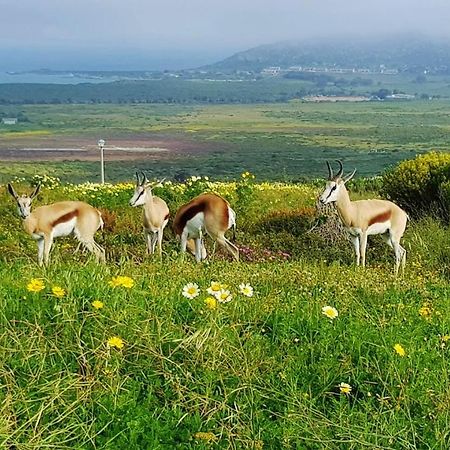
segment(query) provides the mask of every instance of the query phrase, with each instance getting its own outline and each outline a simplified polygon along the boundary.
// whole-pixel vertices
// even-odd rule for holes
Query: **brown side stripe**
[[[389,220],[391,216],[391,211],[389,210],[387,211],[382,213],[370,219],[369,223],[368,224],[369,226],[376,223],[381,223],[385,222]]]
[[[205,207],[205,202],[200,202],[189,207],[183,212],[176,223],[174,223],[174,229],[177,235],[181,235],[185,227],[187,222],[200,212],[204,211]]]
[[[228,229],[229,219],[229,211],[228,206],[224,201],[223,203],[223,207],[222,222],[222,226],[224,230],[226,230]]]
[[[54,227],[59,224],[70,221],[73,218],[78,216],[78,211],[77,209],[73,211],[72,211],[61,216],[57,219],[54,220],[51,224],[52,227]]]
[[[169,219],[170,215],[170,213],[167,213],[165,217],[164,216],[164,220],[165,220]]]

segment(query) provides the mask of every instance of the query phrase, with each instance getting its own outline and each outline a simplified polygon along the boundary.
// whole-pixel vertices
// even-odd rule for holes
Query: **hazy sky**
[[[122,68],[137,69],[150,69],[157,65],[171,68],[213,62],[238,51],[262,44],[291,39],[302,39],[320,36],[367,34],[387,35],[406,31],[450,37],[450,0],[194,0],[0,0],[0,68],[15,70],[19,68],[75,68],[80,67],[106,69]]]

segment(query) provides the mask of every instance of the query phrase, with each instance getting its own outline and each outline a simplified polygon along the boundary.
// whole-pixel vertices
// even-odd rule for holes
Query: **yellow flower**
[[[322,309],[322,313],[327,317],[331,319],[336,319],[334,318],[338,317],[338,312],[336,308],[329,306],[324,306]]]
[[[222,287],[221,283],[214,281],[212,281],[209,288],[207,288],[207,292],[212,295],[216,295],[222,288]]]
[[[419,314],[423,317],[425,317],[430,316],[432,311],[429,305],[425,304],[419,309]]]
[[[351,385],[347,384],[348,383],[341,382],[339,385],[340,392],[347,395],[351,393],[352,389]]]
[[[441,338],[442,341],[445,342],[449,341],[450,339],[450,335],[443,335]]]
[[[406,355],[406,352],[402,346],[403,345],[397,344],[394,345],[394,349],[397,354],[402,357]]]
[[[103,302],[99,300],[96,300],[92,302],[92,306],[96,309],[100,309],[103,308],[104,304]]]
[[[207,441],[214,441],[216,440],[216,436],[213,433],[209,432],[197,432],[194,434],[194,438],[197,439]]]
[[[253,287],[249,284],[248,283],[246,284],[243,283],[239,285],[239,287],[240,293],[247,297],[252,297],[254,292]]]
[[[183,287],[182,294],[185,298],[192,299],[198,296],[200,292],[198,285],[195,283],[188,283]]]
[[[119,337],[115,336],[108,339],[107,344],[110,347],[116,347],[117,349],[121,349],[124,347],[124,343],[122,339]]]
[[[132,288],[134,285],[134,281],[132,278],[125,276],[115,276],[117,277],[113,277],[109,284],[112,287],[119,287]]]
[[[204,301],[207,308],[208,309],[213,310],[217,308],[217,302],[216,298],[212,297],[207,297]]]
[[[34,278],[35,279],[31,279],[27,286],[27,290],[31,292],[38,292],[42,291],[45,287],[45,285],[42,279],[38,279]]]
[[[219,303],[226,303],[231,301],[232,300],[232,296],[229,290],[223,289],[221,289],[215,296]]]
[[[65,289],[64,289],[59,286],[53,286],[52,288],[52,292],[55,297],[60,298],[64,297],[66,293]]]

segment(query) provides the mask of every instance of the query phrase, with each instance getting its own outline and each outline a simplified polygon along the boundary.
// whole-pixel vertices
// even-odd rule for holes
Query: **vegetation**
[[[448,128],[449,100],[430,101],[320,104],[295,101],[278,104],[244,105],[36,105],[0,107],[5,114],[13,117],[21,112],[29,121],[13,126],[0,126],[0,149],[13,149],[18,158],[23,148],[48,147],[52,148],[85,146],[90,143],[94,147],[99,137],[106,138],[106,175],[109,182],[130,180],[136,169],[147,170],[152,176],[183,177],[208,174],[223,179],[232,179],[249,168],[260,178],[267,180],[292,181],[322,177],[326,174],[325,160],[342,159],[347,168],[357,167],[357,176],[377,175],[398,162],[432,150],[449,151]],[[13,177],[48,173],[61,178],[65,183],[99,180],[99,162],[36,162],[30,153],[31,162],[0,163],[0,182],[7,182]],[[167,147],[168,151],[153,154],[145,160],[139,152],[124,161],[114,161],[114,153],[107,147],[114,144],[120,146],[122,141],[134,142],[138,140],[151,146],[155,140],[158,147]],[[188,149],[179,149],[179,143],[188,143]]]
[[[39,269],[35,263],[36,246],[22,230],[11,199],[3,189],[0,195],[0,304],[0,354],[0,446],[20,450],[51,448],[115,449],[218,448],[286,449],[307,448],[446,448],[450,431],[448,423],[450,327],[450,263],[449,229],[430,218],[411,222],[404,240],[409,253],[405,277],[393,279],[393,257],[380,239],[370,243],[367,269],[353,267],[353,250],[346,240],[329,241],[323,219],[316,215],[314,205],[319,188],[312,184],[256,183],[248,173],[237,181],[224,183],[196,177],[181,184],[166,183],[154,192],[167,200],[171,210],[203,190],[214,190],[229,199],[238,216],[237,242],[241,249],[241,262],[233,263],[221,252],[204,264],[195,264],[191,257],[179,258],[178,246],[169,229],[165,237],[163,261],[145,255],[140,209],[128,207],[133,185],[62,185],[50,177],[40,179],[45,186],[36,206],[62,199],[84,199],[101,208],[106,227],[97,240],[107,249],[108,263],[98,267],[87,254],[73,253],[77,241],[58,239],[49,269]],[[216,281],[233,295],[222,304],[206,291]],[[372,196],[361,183],[352,186],[353,198]]]
[[[264,77],[258,74],[252,78],[246,76],[239,78],[235,75],[225,78],[223,74],[204,79],[202,75],[197,78],[165,78],[145,80],[126,80],[104,83],[54,84],[20,83],[0,84],[0,105],[53,104],[130,104],[134,103],[169,104],[245,104],[271,102],[283,102],[294,99],[299,99],[309,95],[346,95],[351,96],[360,95],[373,96],[381,92],[385,93],[383,98],[394,93],[405,93],[424,99],[445,97],[450,98],[449,75],[445,74],[430,75],[426,78],[418,78],[416,74],[402,73],[393,75],[357,73],[337,74],[290,72],[284,76],[274,77]]]
[[[450,154],[444,153],[431,152],[425,155],[421,155],[412,160],[408,160],[401,163],[395,168],[386,173],[383,178],[383,187],[382,192],[407,210],[410,215],[417,217],[428,214],[434,214],[447,220],[450,218],[449,200],[447,187],[450,180]]]

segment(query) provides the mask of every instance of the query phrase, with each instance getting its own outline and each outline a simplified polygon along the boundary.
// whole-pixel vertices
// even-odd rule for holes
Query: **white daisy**
[[[215,296],[219,303],[226,303],[231,301],[232,300],[232,296],[229,290],[223,289],[221,289]]]
[[[253,287],[249,284],[248,283],[246,284],[243,283],[239,285],[239,289],[240,293],[247,297],[252,297],[254,293],[254,291]]]
[[[214,281],[212,281],[209,288],[207,288],[207,293],[214,296],[222,289],[222,287],[221,283]]]
[[[197,284],[195,283],[188,283],[183,287],[182,294],[185,298],[192,299],[196,297],[200,294],[200,290]]]

